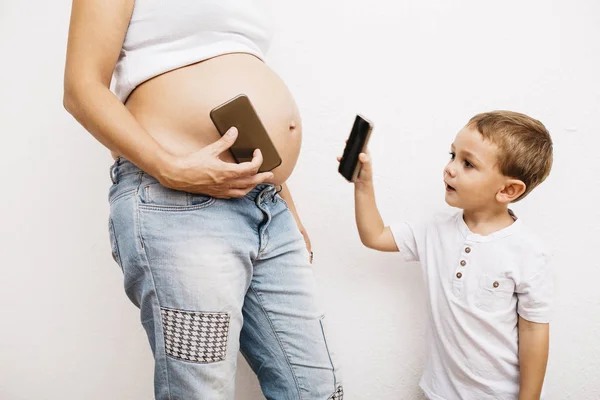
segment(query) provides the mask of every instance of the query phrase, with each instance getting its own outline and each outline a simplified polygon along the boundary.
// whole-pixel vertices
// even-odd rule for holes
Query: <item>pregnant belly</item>
[[[246,54],[232,54],[221,56],[169,72],[154,78],[138,86],[126,102],[126,106],[143,127],[168,151],[176,155],[182,155],[199,150],[221,138],[209,116],[210,110],[241,93],[248,96],[282,159],[282,164],[273,171],[275,177],[269,182],[279,184],[286,181],[293,171],[300,151],[302,127],[298,108],[289,90],[281,79],[264,63],[256,57]],[[226,152],[220,156],[224,161],[235,162],[230,153]]]

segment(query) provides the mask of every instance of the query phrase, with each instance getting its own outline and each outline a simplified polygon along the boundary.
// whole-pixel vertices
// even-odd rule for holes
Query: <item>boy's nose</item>
[[[451,177],[455,177],[455,171],[452,167],[450,162],[445,168],[444,170],[444,174],[449,176]]]

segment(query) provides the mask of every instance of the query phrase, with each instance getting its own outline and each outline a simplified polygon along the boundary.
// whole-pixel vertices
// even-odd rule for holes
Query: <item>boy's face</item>
[[[490,141],[484,140],[482,135],[475,129],[466,126],[457,135],[451,147],[451,158],[444,170],[444,180],[446,187],[445,200],[451,206],[467,210],[480,210],[498,204],[497,195],[505,185],[507,179],[500,171],[497,165],[498,147]]]

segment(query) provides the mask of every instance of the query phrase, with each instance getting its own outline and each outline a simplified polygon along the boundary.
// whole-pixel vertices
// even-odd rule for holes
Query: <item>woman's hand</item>
[[[274,177],[272,172],[257,173],[263,162],[263,158],[259,149],[255,150],[252,161],[238,164],[225,162],[220,159],[219,155],[228,150],[234,144],[237,137],[237,129],[233,127],[219,140],[200,150],[185,156],[172,156],[158,172],[156,178],[165,186],[177,190],[195,193],[202,193],[217,198],[224,198],[243,197],[256,186]]]

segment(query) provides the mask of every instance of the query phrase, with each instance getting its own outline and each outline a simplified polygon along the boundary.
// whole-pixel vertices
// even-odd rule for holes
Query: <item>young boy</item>
[[[427,359],[420,385],[429,400],[540,399],[548,356],[550,303],[553,285],[547,252],[539,239],[509,208],[510,204],[522,199],[548,176],[552,163],[552,140],[543,124],[525,115],[507,111],[496,111],[476,115],[457,135],[451,147],[450,160],[444,170],[445,199],[448,204],[461,210],[450,215],[439,215],[422,224],[402,223],[385,227],[376,205],[370,156],[364,153],[360,155],[362,170],[355,184],[356,221],[361,240],[366,247],[382,251],[400,251],[408,261],[420,261],[425,281],[428,308]]]

